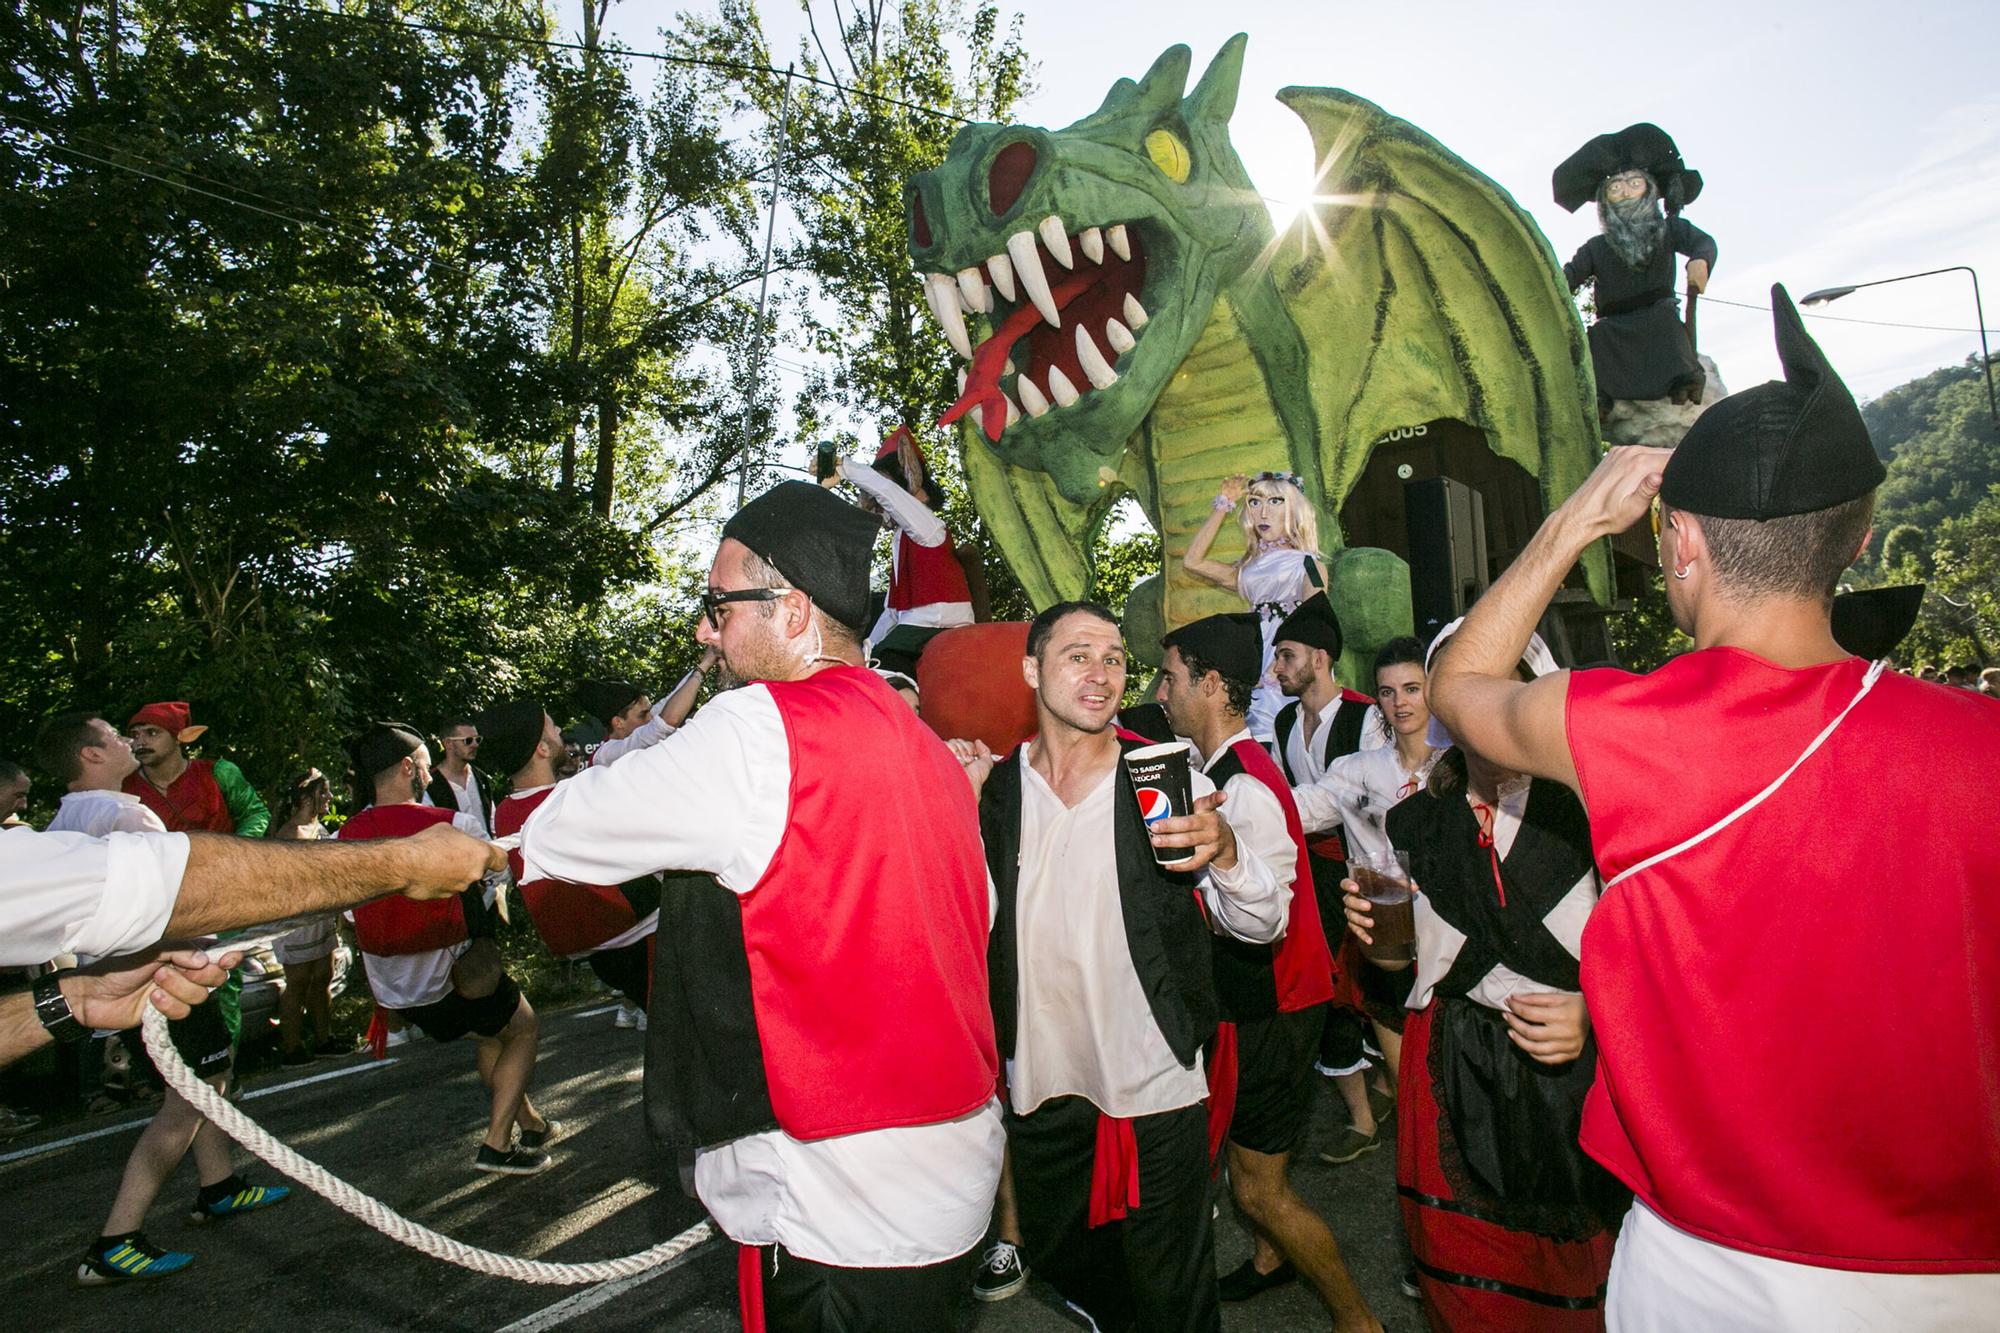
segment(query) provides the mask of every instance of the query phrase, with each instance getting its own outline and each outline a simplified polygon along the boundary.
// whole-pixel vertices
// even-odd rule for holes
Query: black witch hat
[[[1831,508],[1866,495],[1887,477],[1855,401],[1804,327],[1783,286],[1774,284],[1771,293],[1778,353],[1785,377],[1723,398],[1698,417],[1664,467],[1660,497],[1667,505],[1707,517],[1763,521]]]
[[[1889,656],[1909,633],[1919,613],[1926,588],[1924,584],[1910,584],[1848,592],[1834,597],[1831,618],[1831,633],[1840,647],[1856,656],[1872,661]]]
[[[1595,136],[1554,170],[1552,183],[1555,202],[1570,213],[1594,199],[1603,180],[1626,170],[1645,170],[1657,183],[1667,214],[1674,215],[1697,198],[1704,184],[1699,172],[1686,167],[1672,138],[1657,126],[1643,121],[1617,133]]]

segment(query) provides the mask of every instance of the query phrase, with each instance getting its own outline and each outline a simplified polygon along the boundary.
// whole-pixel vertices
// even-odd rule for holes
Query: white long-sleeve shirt
[[[600,743],[592,752],[589,763],[594,767],[611,764],[623,756],[649,748],[673,734],[677,729],[674,725],[666,722],[662,715],[673,695],[686,685],[695,672],[689,672],[674,688],[652,704],[648,720],[624,738],[608,739]]]
[[[948,534],[945,526],[935,513],[906,490],[872,467],[851,459],[842,459],[840,464],[841,476],[878,503],[894,526],[919,546],[936,547],[944,543]],[[923,627],[946,627],[973,624],[975,617],[971,602],[941,602],[902,610],[886,607],[870,633],[869,642],[879,642],[897,626],[905,624]],[[900,574],[899,543],[891,543],[891,581]]]
[[[177,901],[190,850],[185,834],[114,833],[104,839],[71,832],[38,832],[25,826],[0,830],[0,966],[34,966],[65,953],[106,957],[150,947],[162,939]]]
[[[1388,810],[1423,787],[1443,750],[1433,750],[1414,772],[1404,770],[1399,752],[1392,746],[1363,750],[1331,760],[1312,781],[1292,790],[1304,831],[1311,835],[1339,826],[1351,851],[1375,856],[1392,850],[1385,827]]]
[[[1189,1068],[1180,1065],[1159,1029],[1130,955],[1119,895],[1114,834],[1118,785],[1114,768],[1075,807],[1067,806],[1033,767],[1024,746],[1020,754],[1022,796],[1020,873],[1017,890],[1017,1022],[1014,1054],[1007,1072],[1013,1108],[1022,1115],[1056,1096],[1082,1096],[1108,1115],[1126,1118],[1191,1106],[1208,1096],[1201,1056]],[[1233,786],[1224,812],[1239,837],[1235,868],[1205,870],[1199,884],[1213,930],[1257,944],[1283,936],[1291,894],[1256,847],[1265,837],[1244,834]],[[1216,789],[1203,772],[1190,774],[1196,800]],[[1263,789],[1282,835],[1282,812]],[[1288,881],[1296,861],[1288,854],[1284,861]],[[1249,828],[1264,822],[1252,813]]]
[[[806,1259],[843,1267],[913,1266],[934,1263],[965,1253],[982,1239],[990,1217],[1004,1142],[998,1099],[957,1120],[805,1141],[773,1129],[699,1151],[695,1171],[697,1192],[721,1228],[739,1244],[778,1244]],[[523,876],[610,885],[664,870],[703,871],[737,894],[754,888],[769,868],[791,818],[789,749],[782,717],[768,688],[753,684],[715,697],[669,738],[608,765],[597,764],[559,785],[523,827]]]

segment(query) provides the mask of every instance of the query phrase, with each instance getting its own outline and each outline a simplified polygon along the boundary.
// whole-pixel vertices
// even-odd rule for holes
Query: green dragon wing
[[[1546,236],[1505,190],[1415,126],[1344,90],[1293,87],[1278,94],[1311,130],[1320,166],[1314,204],[1279,247],[1281,258],[1303,246],[1304,255],[1288,274],[1273,270],[1312,353],[1309,385],[1320,427],[1319,471],[1330,508],[1336,510],[1360,478],[1376,441],[1395,429],[1441,418],[1461,419],[1484,432],[1491,448],[1536,476],[1549,511],[1580,485],[1600,456],[1595,393],[1581,324]],[[1584,559],[1592,595],[1607,605],[1612,595],[1609,547],[1599,543]]]

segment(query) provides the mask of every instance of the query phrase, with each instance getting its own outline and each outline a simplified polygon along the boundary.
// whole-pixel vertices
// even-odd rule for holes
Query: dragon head
[[[911,255],[924,279],[927,300],[957,352],[971,361],[960,396],[941,425],[971,414],[999,459],[1052,476],[1061,494],[1080,504],[1097,499],[1117,469],[1119,454],[1208,324],[1218,293],[1247,270],[1271,236],[1269,217],[1229,140],[1227,126],[1237,98],[1245,39],[1240,33],[1225,45],[1192,92],[1183,97],[1191,59],[1187,46],[1170,47],[1138,83],[1121,78],[1096,112],[1059,131],[981,122],[957,133],[944,163],[906,186]],[[975,346],[966,317],[983,322],[985,335]]]

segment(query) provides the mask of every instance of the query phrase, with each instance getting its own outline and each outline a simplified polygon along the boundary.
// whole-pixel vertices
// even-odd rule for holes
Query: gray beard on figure
[[[1656,193],[1650,189],[1644,197],[1612,203],[1599,202],[1598,212],[1603,233],[1614,250],[1627,264],[1636,269],[1644,267],[1666,240],[1667,222]]]

